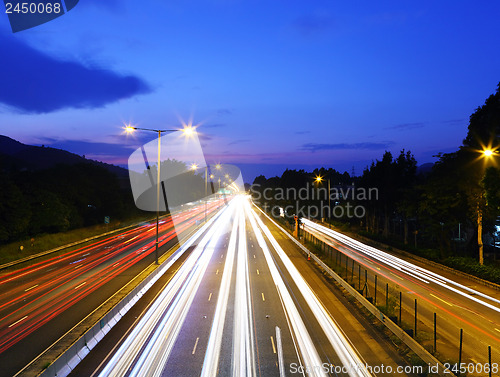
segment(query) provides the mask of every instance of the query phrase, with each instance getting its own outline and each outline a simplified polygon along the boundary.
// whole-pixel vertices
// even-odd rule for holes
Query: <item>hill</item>
[[[17,170],[22,171],[34,171],[52,168],[60,164],[71,165],[83,163],[88,163],[102,167],[122,178],[128,177],[128,172],[126,169],[113,165],[85,158],[76,154],[63,150],[51,147],[27,145],[6,136],[0,135],[0,169],[3,171]]]

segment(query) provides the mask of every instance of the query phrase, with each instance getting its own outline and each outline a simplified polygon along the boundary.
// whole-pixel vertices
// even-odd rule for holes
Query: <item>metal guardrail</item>
[[[106,314],[65,351],[47,368],[37,375],[41,377],[66,377],[78,364],[97,344],[111,329],[163,274],[166,269],[157,268],[153,273],[148,276],[137,286],[122,300]]]
[[[434,267],[464,278],[490,288],[500,291],[500,284],[495,283],[478,277],[442,264],[419,256],[403,250],[387,245],[375,240],[359,235],[351,233],[346,233],[351,237],[358,240],[372,245],[377,244],[381,245],[385,247],[391,247],[393,251],[383,250],[387,253],[395,256],[402,255],[407,258],[412,259],[426,265]]]
[[[100,238],[131,228],[135,227],[142,223],[147,222],[147,219],[138,223],[133,224],[122,228],[118,228],[110,231],[93,236],[64,245],[45,251],[22,258],[0,265],[0,270],[34,259],[62,250]]]
[[[180,244],[176,244],[166,254],[173,250],[172,254],[143,280],[122,299],[105,314],[88,330],[75,341],[65,350],[45,369],[37,373],[32,373],[26,374],[25,370],[29,369],[45,352],[57,344],[61,340],[96,312],[109,302],[123,290],[120,290],[107,300],[60,338],[56,342],[18,373],[14,377],[20,376],[53,377],[66,377],[78,364],[128,311],[160,278],[184,253],[174,253],[180,248]],[[182,238],[187,240],[207,224],[196,226],[194,230]],[[140,277],[155,264],[151,264],[142,271],[136,278]],[[220,212],[216,212],[212,217],[217,215]]]
[[[438,369],[433,373],[441,376],[451,377],[455,375],[445,368],[446,367],[421,345],[371,303],[361,294],[324,263],[321,259],[304,246],[258,207],[257,208],[284,233],[308,256],[309,256],[326,272],[365,308],[378,319],[396,336],[416,354],[428,365]]]

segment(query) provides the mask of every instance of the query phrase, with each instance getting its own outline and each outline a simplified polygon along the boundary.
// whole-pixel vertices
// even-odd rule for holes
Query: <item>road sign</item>
[[[109,224],[110,222],[110,218],[109,216],[105,216],[104,219],[104,224]]]

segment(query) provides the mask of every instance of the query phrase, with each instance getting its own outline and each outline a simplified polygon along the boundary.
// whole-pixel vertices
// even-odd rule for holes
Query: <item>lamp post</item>
[[[208,166],[205,166],[205,195],[204,200],[205,208],[204,213],[205,211],[205,223],[207,219],[207,208],[208,182]],[[195,163],[193,163],[190,168],[194,171],[195,171],[198,169],[198,165]]]
[[[477,221],[478,237],[479,259],[479,264],[482,265],[484,264],[484,247],[482,237],[482,221],[483,215],[480,202],[483,196],[482,190],[479,198],[477,208]],[[495,150],[488,148],[481,150],[481,157],[487,159],[491,158],[497,154]]]
[[[155,264],[159,265],[158,249],[159,243],[159,214],[160,192],[160,175],[161,153],[161,133],[182,131],[185,136],[190,136],[196,131],[190,126],[184,127],[184,129],[174,129],[162,130],[142,128],[137,127],[129,125],[128,124],[125,128],[126,133],[130,133],[136,130],[156,132],[158,134],[157,167],[157,197],[156,220],[156,233],[155,256]]]
[[[207,204],[208,186],[208,166],[209,165],[205,166],[205,198],[204,196],[205,202],[205,224],[207,220]]]
[[[330,179],[327,179],[328,185],[328,218],[331,219],[331,210],[332,212],[331,206],[330,189]],[[318,184],[322,182],[323,181],[323,177],[321,176],[316,176],[315,180]]]

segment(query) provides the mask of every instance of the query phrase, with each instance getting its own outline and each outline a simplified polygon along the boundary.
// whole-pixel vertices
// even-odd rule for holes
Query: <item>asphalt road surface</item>
[[[364,270],[368,270],[368,287],[373,298],[375,274],[378,280],[378,305],[385,306],[385,286],[389,282],[391,302],[396,308],[395,315],[399,317],[399,292],[402,292],[402,320],[407,327],[414,328],[415,298],[417,302],[417,335],[428,347],[433,348],[434,312],[437,318],[437,350],[442,361],[458,362],[459,354],[460,329],[463,329],[463,346],[461,362],[466,364],[468,375],[488,376],[484,370],[488,362],[488,346],[491,346],[492,363],[500,366],[500,292],[450,273],[426,266],[414,261],[408,261],[364,244],[345,235],[309,220],[303,219],[304,229],[333,248],[333,253],[327,252],[332,260],[341,260],[344,267],[348,255],[348,270],[342,269],[341,273],[351,281],[352,260],[356,261],[353,280],[356,287],[359,281],[358,275],[361,267],[361,289],[364,283]],[[498,375],[499,369],[492,375]],[[336,256],[337,251],[342,254]]]
[[[0,274],[0,355],[1,375],[10,376],[14,375],[49,346],[154,261],[155,238],[156,223],[146,223],[141,226],[123,232],[83,247],[35,262]],[[176,214],[175,230],[171,218],[167,217],[161,221],[159,237],[160,252],[167,250],[177,242],[177,234],[190,231],[197,222],[204,219],[204,205]],[[216,205],[209,206],[209,211],[216,210]]]
[[[284,376],[299,375],[322,376],[382,376],[409,375],[398,370],[407,367],[386,339],[379,336],[362,317],[354,311],[305,258],[294,244],[274,225],[251,206],[247,196],[238,196],[182,247],[192,248],[190,254],[155,299],[145,310],[125,336],[107,354],[91,352],[72,375],[112,376]],[[372,374],[370,368],[377,368],[378,373]]]

